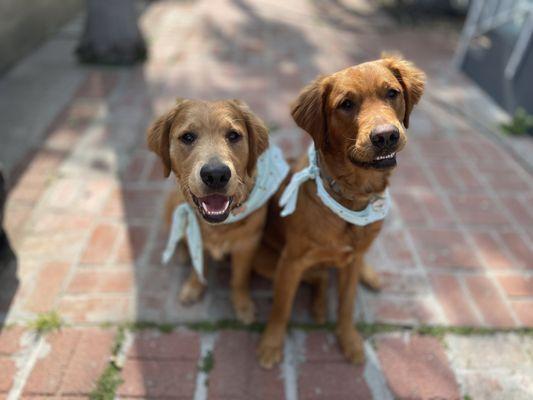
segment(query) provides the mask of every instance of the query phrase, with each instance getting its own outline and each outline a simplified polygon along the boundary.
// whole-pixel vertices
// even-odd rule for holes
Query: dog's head
[[[357,65],[328,76],[320,77],[304,89],[292,107],[292,115],[296,123],[313,137],[316,147],[322,154],[334,157],[337,163],[344,163],[344,169],[356,168],[369,170],[388,171],[396,166],[396,153],[402,149],[406,142],[405,130],[409,124],[409,115],[423,93],[425,81],[425,74],[409,62],[394,56],[384,56],[382,59]]]
[[[200,214],[208,223],[222,223],[229,215],[230,211],[246,199],[252,187],[257,157],[268,148],[268,130],[264,124],[243,102],[236,100],[228,100],[213,102],[190,100],[178,100],[175,106],[170,112],[156,120],[147,132],[148,147],[160,157],[163,163],[166,177],[173,171],[183,193],[192,205],[196,206]]]

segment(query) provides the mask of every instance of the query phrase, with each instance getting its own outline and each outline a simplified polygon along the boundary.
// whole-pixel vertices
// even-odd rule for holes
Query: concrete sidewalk
[[[398,26],[365,1],[306,1],[201,0],[184,2],[164,1],[151,3],[141,18],[151,53],[146,66],[129,69],[79,67],[70,58],[79,26],[74,24],[0,80],[0,100],[2,140],[0,155],[10,167],[13,185],[6,211],[6,227],[18,258],[0,280],[0,321],[13,326],[0,332],[0,398],[116,396],[121,398],[238,399],[464,398],[483,399],[524,399],[533,397],[533,199],[533,177],[486,129],[496,125],[502,114],[483,94],[449,67],[458,33],[446,27]],[[300,288],[293,315],[294,326],[286,345],[284,363],[272,372],[259,369],[253,353],[261,324],[250,329],[221,321],[233,319],[228,293],[229,267],[221,264],[209,270],[209,289],[203,301],[187,309],[178,303],[177,292],[190,267],[180,265],[162,266],[158,259],[167,236],[162,222],[163,202],[173,183],[164,179],[158,160],[145,149],[144,132],[152,118],[169,108],[177,97],[242,98],[271,126],[274,138],[290,156],[302,152],[306,138],[292,123],[287,108],[303,85],[321,73],[326,73],[376,57],[384,50],[397,49],[428,72],[427,92],[411,119],[410,140],[392,180],[393,211],[368,258],[386,282],[380,294],[359,290],[356,317],[366,338],[367,364],[357,367],[344,363],[329,328],[309,325],[309,287]],[[259,323],[264,322],[271,304],[270,284],[256,277],[253,284]],[[37,335],[31,322],[41,315],[40,327],[49,325],[56,310],[64,325],[61,331]],[[335,286],[331,286],[329,320],[335,321]]]

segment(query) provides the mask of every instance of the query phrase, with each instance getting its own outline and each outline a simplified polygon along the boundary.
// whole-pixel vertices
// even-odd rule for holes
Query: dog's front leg
[[[240,242],[238,247],[232,250],[231,255],[232,261],[231,294],[234,310],[238,319],[245,324],[250,324],[254,321],[255,315],[255,307],[250,295],[250,280],[252,268],[252,261],[260,243],[260,235],[255,236],[246,240],[246,242]]]
[[[288,254],[288,244],[281,256],[277,266],[274,281],[274,301],[266,328],[261,339],[258,350],[258,356],[260,365],[265,368],[269,369],[281,361],[283,352],[283,346],[287,324],[289,320],[295,295],[303,274],[305,270],[313,266],[317,261],[320,262],[319,258],[315,260],[313,251],[309,252],[307,256],[303,254]]]
[[[360,274],[364,264],[362,255],[356,254],[354,260],[339,270],[339,294],[338,317],[336,332],[343,353],[348,360],[353,363],[360,363],[364,361],[363,342],[353,323],[353,317],[355,305],[355,297]]]

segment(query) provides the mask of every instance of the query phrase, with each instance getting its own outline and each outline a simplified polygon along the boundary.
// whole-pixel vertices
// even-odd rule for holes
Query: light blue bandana
[[[233,223],[242,220],[267,203],[269,199],[277,190],[289,171],[289,167],[284,158],[281,149],[271,143],[269,147],[258,159],[256,182],[246,202],[232,212],[222,224]],[[202,282],[206,283],[203,273],[203,247],[200,227],[195,210],[189,203],[182,203],[174,209],[172,223],[167,244],[162,256],[162,261],[165,265],[170,261],[178,242],[187,236],[187,243],[193,266]]]
[[[385,218],[390,208],[390,196],[387,189],[382,195],[377,195],[371,200],[366,208],[360,211],[354,211],[346,208],[333,199],[325,189],[320,174],[319,168],[317,164],[317,155],[313,144],[311,144],[308,150],[309,166],[295,174],[294,175],[282,195],[279,203],[282,208],[281,216],[285,217],[293,213],[296,207],[299,188],[301,184],[308,180],[313,179],[316,184],[318,196],[326,206],[343,220],[354,225],[363,226],[367,225]]]

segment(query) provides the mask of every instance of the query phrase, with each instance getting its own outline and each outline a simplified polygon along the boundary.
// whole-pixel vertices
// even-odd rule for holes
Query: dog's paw
[[[339,342],[342,352],[349,362],[356,364],[362,364],[365,359],[363,344],[363,340],[355,328],[351,328],[342,331],[337,334]]]
[[[283,342],[279,343],[271,343],[263,337],[259,346],[257,352],[258,359],[260,366],[266,369],[271,369],[277,364],[281,362],[283,357]]]
[[[203,295],[205,290],[205,286],[201,284],[195,282],[187,281],[182,287],[179,294],[179,300],[181,304],[186,306],[191,305],[197,302],[201,299]]]
[[[244,324],[248,325],[254,322],[255,318],[255,306],[253,302],[249,296],[233,296],[233,305],[236,316],[238,320]]]
[[[360,279],[361,283],[371,290],[376,291],[380,291],[382,288],[382,284],[381,279],[378,273],[369,265],[365,264],[365,265],[361,272]]]

